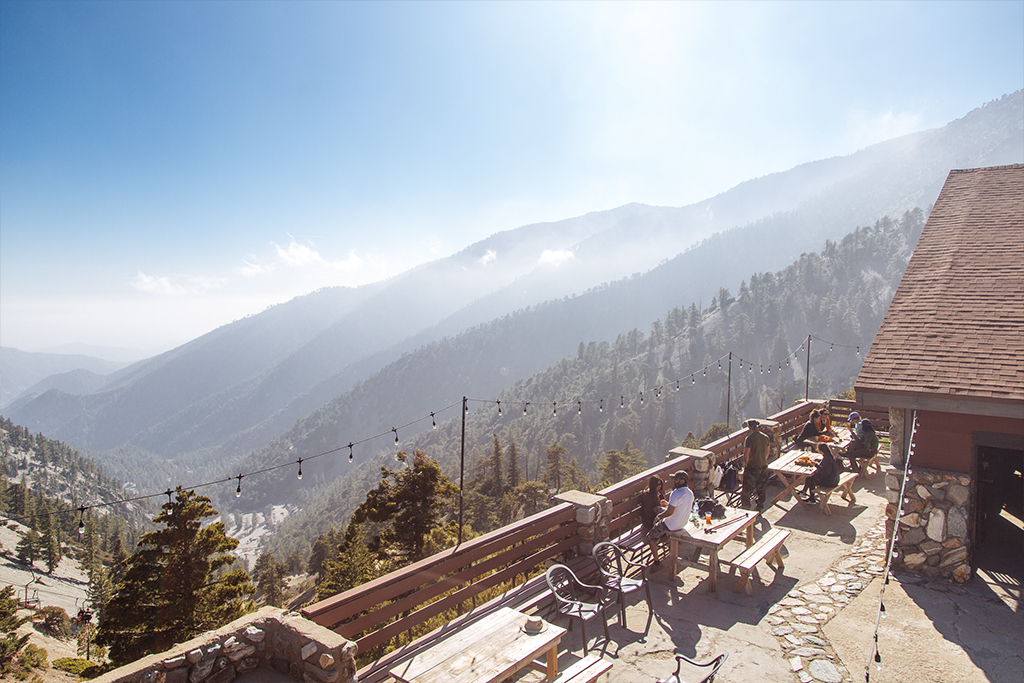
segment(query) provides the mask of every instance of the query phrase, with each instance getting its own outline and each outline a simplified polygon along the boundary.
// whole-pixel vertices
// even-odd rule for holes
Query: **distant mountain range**
[[[41,356],[5,348],[0,355],[4,412],[14,422],[93,453],[129,448],[137,458],[189,463],[194,477],[219,472],[258,450],[327,403],[361,385],[365,379],[437,341],[495,321],[505,339],[500,361],[484,366],[409,369],[425,382],[442,382],[453,398],[468,393],[488,397],[575,351],[580,342],[610,340],[627,329],[643,327],[672,307],[708,300],[723,286],[733,286],[753,272],[773,271],[862,225],[933,202],[950,169],[1024,162],[1024,95],[1020,91],[988,104],[943,127],[881,143],[851,155],[819,161],[746,182],[711,199],[681,208],[631,205],[495,234],[457,253],[371,286],[323,289],[222,327],[164,354],[121,368],[76,361],[40,376]],[[396,425],[422,409],[421,386],[409,385],[410,401],[374,396],[373,413]],[[354,409],[347,423],[369,431],[376,427]],[[324,433],[339,437],[340,425],[324,425]],[[533,314],[544,301],[543,315]]]

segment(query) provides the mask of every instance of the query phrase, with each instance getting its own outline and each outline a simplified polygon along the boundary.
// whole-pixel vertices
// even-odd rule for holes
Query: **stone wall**
[[[968,581],[971,574],[968,522],[970,518],[970,477],[962,474],[912,467],[909,473],[897,468],[886,469],[887,529],[890,535],[897,528],[896,555],[893,559],[893,565],[928,577],[953,579],[961,583]],[[896,521],[897,507],[904,476],[910,476],[905,491],[901,517]]]
[[[604,496],[572,490],[555,495],[557,501],[571,503],[575,507],[579,542],[578,550],[581,555],[590,555],[594,546],[601,542],[609,540],[609,523],[612,511],[612,501]]]
[[[272,607],[265,607],[215,631],[211,631],[158,655],[151,655],[95,678],[95,683],[229,683],[262,667],[272,668],[283,676],[308,683],[356,683],[356,645],[337,634],[296,614]]]

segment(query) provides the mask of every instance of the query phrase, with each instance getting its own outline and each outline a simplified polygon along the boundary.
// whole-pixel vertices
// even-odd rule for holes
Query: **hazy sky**
[[[987,102],[1024,87],[1024,2],[711,3],[463,2],[4,2],[0,2],[0,343],[26,350],[49,350],[75,343],[134,349],[146,354],[171,348],[223,324],[320,287],[371,282],[456,251],[494,232],[636,202],[677,207],[710,197],[746,180],[820,158],[848,154],[874,142],[944,124]]]

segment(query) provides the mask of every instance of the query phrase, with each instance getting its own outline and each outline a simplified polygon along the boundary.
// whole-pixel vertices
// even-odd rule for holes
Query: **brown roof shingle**
[[[1024,400],[1024,165],[950,171],[855,384],[857,391],[866,391],[1015,402]]]

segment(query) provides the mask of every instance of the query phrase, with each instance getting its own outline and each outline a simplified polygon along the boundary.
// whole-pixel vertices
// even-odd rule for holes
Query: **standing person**
[[[805,480],[803,492],[805,496],[805,500],[810,503],[816,503],[817,499],[815,491],[816,486],[831,488],[838,484],[840,476],[840,469],[828,444],[822,443],[817,447],[823,457],[812,475]]]
[[[669,532],[682,530],[688,522],[692,513],[695,499],[693,492],[688,488],[688,474],[681,470],[673,473],[673,480],[674,490],[670,493],[667,506],[656,518],[656,522],[648,536],[648,542],[657,542]]]
[[[741,507],[748,509],[755,509],[759,512],[763,510],[766,497],[765,491],[768,479],[767,460],[770,447],[770,438],[760,430],[760,423],[752,418],[745,423],[750,432],[744,443],[744,466],[741,499]],[[750,507],[752,497],[756,500],[756,508]]]
[[[649,480],[649,487],[641,495],[640,510],[642,526],[645,536],[649,536],[658,516],[667,503],[664,493],[664,486],[662,478],[654,474]],[[652,563],[656,571],[661,565],[659,550],[659,545],[657,541],[647,540],[652,557]]]

